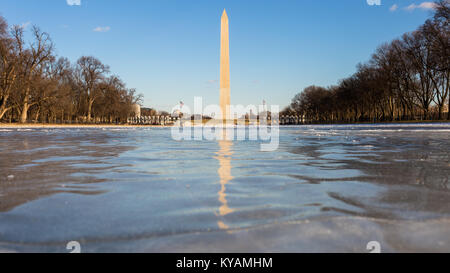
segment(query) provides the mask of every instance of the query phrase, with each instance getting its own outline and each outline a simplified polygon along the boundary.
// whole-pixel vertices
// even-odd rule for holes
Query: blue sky
[[[56,46],[58,55],[67,57],[72,61],[83,55],[94,55],[110,66],[113,73],[118,75],[131,87],[144,94],[144,105],[168,111],[182,99],[188,105],[193,103],[194,96],[203,96],[205,104],[219,103],[219,71],[220,15],[225,7],[230,20],[231,87],[232,104],[260,104],[264,98],[268,104],[287,106],[293,96],[304,88],[312,84],[328,86],[353,73],[358,62],[367,61],[377,46],[416,28],[432,14],[430,7],[425,1],[396,0],[381,0],[381,5],[369,5],[367,0],[259,0],[55,0],[1,0],[0,13],[11,24],[19,24],[28,28],[34,24],[50,34]]]

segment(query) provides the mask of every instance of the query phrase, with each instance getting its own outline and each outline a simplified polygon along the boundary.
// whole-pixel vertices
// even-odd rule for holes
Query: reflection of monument
[[[229,119],[229,114],[227,109],[230,104],[230,65],[229,42],[229,28],[228,17],[226,11],[224,10],[222,15],[221,24],[221,43],[220,66],[220,106],[222,111],[223,117],[224,122]]]
[[[219,162],[220,166],[218,172],[220,179],[221,190],[218,193],[218,199],[221,205],[219,209],[218,216],[225,216],[235,211],[228,206],[226,190],[226,186],[230,180],[234,179],[231,175],[231,157],[232,153],[231,148],[233,144],[231,141],[221,140],[223,141],[219,141],[219,145],[220,149],[218,153],[216,158]],[[223,221],[219,220],[218,225],[220,229],[227,229],[229,228]]]

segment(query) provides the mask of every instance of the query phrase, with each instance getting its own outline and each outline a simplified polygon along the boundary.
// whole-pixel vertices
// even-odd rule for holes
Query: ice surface
[[[259,141],[216,142],[212,141],[172,141],[170,128],[29,128],[0,130],[0,211],[0,251],[65,252],[67,241],[80,241],[85,252],[268,252],[367,252],[366,243],[379,240],[384,252],[450,252],[450,196],[448,181],[450,174],[450,125],[443,123],[428,124],[354,125],[281,127],[280,146],[276,152],[260,152]]]

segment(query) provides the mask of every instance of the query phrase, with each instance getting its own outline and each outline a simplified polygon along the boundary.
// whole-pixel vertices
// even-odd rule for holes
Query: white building
[[[140,117],[141,115],[141,106],[138,104],[134,104],[132,107],[132,111],[134,115],[134,117]]]

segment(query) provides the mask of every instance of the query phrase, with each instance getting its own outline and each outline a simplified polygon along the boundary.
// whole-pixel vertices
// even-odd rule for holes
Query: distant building
[[[141,106],[138,104],[134,104],[132,107],[132,112],[135,118],[136,117],[141,117]]]

